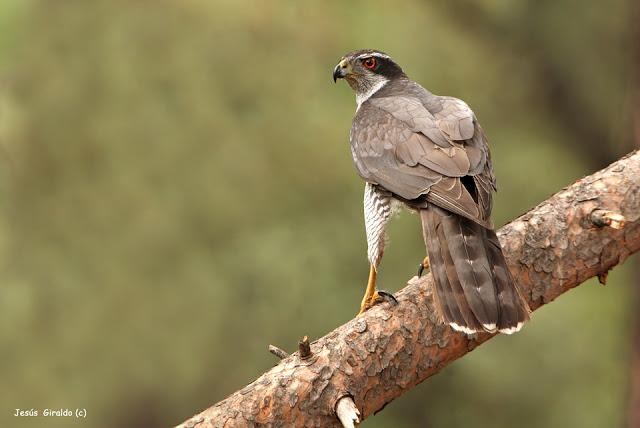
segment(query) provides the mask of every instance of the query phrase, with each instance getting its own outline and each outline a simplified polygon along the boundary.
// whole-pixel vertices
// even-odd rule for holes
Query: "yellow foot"
[[[423,261],[423,262],[419,264],[418,271],[418,277],[421,277],[425,269],[428,270],[430,269],[430,265],[428,256],[426,256]]]
[[[377,269],[371,264],[367,287],[361,303],[360,310],[357,315],[361,315],[367,310],[376,304],[385,301],[385,300],[397,303],[396,298],[392,294],[382,290],[376,290]]]
[[[366,295],[361,304],[360,310],[357,315],[362,315],[366,311],[377,304],[387,301],[397,305],[398,302],[394,295],[386,291],[382,290],[376,290],[368,299]]]

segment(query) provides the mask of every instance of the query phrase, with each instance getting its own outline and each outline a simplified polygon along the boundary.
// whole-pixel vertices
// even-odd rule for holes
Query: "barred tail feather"
[[[489,263],[492,267],[492,271],[499,301],[499,306],[501,314],[498,327],[501,333],[510,334],[519,331],[525,322],[528,321],[530,310],[524,298],[521,294],[507,266],[505,258],[495,231],[489,229],[485,231],[487,235],[486,246],[489,259]]]
[[[435,284],[434,299],[436,309],[445,322],[451,325],[454,329],[468,333],[484,331],[510,333],[519,330],[528,317],[529,310],[518,290],[508,269],[500,246],[494,231],[479,225],[470,220],[433,205],[420,211],[423,227],[423,233],[429,256],[431,269]]]

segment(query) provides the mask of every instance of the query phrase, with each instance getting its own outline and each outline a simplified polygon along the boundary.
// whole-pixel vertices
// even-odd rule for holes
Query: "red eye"
[[[375,58],[373,57],[369,57],[363,60],[363,64],[366,68],[370,69],[374,69],[377,65],[377,62]]]

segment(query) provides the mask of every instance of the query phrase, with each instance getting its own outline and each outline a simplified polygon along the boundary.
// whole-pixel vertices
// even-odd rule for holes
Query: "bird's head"
[[[344,78],[355,92],[359,95],[365,94],[375,88],[379,88],[389,81],[406,76],[400,67],[386,54],[376,50],[366,49],[356,51],[346,54],[334,68],[333,75],[334,82],[340,78]]]

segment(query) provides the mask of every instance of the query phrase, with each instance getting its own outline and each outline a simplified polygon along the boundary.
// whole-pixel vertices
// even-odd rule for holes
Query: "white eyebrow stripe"
[[[373,56],[376,57],[386,59],[390,59],[390,57],[388,55],[376,52],[371,52],[373,53],[367,53],[361,54],[354,59],[359,59]]]

